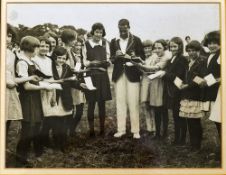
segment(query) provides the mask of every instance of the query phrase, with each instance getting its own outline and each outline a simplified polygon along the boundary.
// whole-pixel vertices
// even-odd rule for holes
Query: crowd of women
[[[95,137],[94,117],[95,105],[98,104],[99,114],[99,134],[104,137],[105,131],[105,119],[106,115],[105,102],[112,99],[109,76],[107,70],[109,66],[113,65],[112,79],[116,97],[116,113],[117,131],[114,135],[115,138],[122,138],[126,133],[126,123],[127,111],[130,118],[133,139],[140,139],[140,125],[139,121],[140,107],[145,114],[147,130],[150,134],[155,134],[153,139],[162,140],[168,138],[168,111],[172,110],[174,125],[174,139],[171,144],[180,145],[185,145],[187,128],[189,132],[191,150],[201,150],[202,134],[202,128],[201,119],[205,116],[206,112],[210,112],[210,119],[215,122],[218,133],[221,139],[221,118],[219,105],[220,97],[220,34],[218,30],[206,34],[202,43],[196,40],[190,41],[185,47],[181,38],[176,36],[169,40],[159,39],[154,42],[148,40],[142,41],[130,32],[130,22],[126,19],[121,19],[118,24],[119,36],[108,42],[104,37],[106,33],[103,24],[99,23],[93,24],[90,37],[85,40],[77,36],[76,31],[69,29],[65,29],[58,38],[48,33],[41,37],[26,36],[21,39],[19,50],[13,50],[12,45],[16,35],[12,27],[8,25],[7,30],[6,75],[6,135],[9,131],[11,120],[21,120],[21,126],[20,137],[16,147],[17,160],[22,163],[27,164],[28,153],[32,143],[36,157],[41,156],[45,147],[50,146],[50,131],[51,129],[55,147],[64,152],[66,148],[67,137],[75,135],[76,128],[83,114],[84,104],[88,105],[87,115],[89,127],[89,137]],[[204,47],[209,48],[209,53],[204,53]],[[184,49],[189,56],[184,56]],[[95,89],[89,88],[92,83]]]

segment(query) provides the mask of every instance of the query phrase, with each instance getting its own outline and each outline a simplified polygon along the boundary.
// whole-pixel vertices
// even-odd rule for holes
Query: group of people
[[[112,79],[116,97],[116,114],[117,130],[113,137],[120,138],[126,134],[126,122],[127,114],[130,118],[131,130],[134,139],[140,139],[140,104],[146,118],[147,130],[150,134],[155,133],[153,138],[158,140],[166,139],[168,135],[168,111],[171,110],[173,115],[175,136],[171,144],[180,145],[185,145],[187,128],[189,132],[191,149],[196,150],[201,149],[202,135],[201,119],[205,116],[206,112],[210,112],[210,119],[215,122],[218,133],[221,139],[221,117],[219,105],[220,97],[220,31],[214,31],[207,34],[202,44],[196,40],[190,41],[185,48],[188,56],[184,56],[184,47],[183,40],[179,37],[173,37],[168,43],[165,39],[160,39],[153,42],[149,40],[141,41],[141,39],[130,32],[130,22],[126,19],[121,19],[118,24],[119,36],[108,42],[104,37],[106,33],[102,23],[94,23],[91,30],[91,37],[86,40],[79,38],[74,30],[66,29],[61,33],[60,40],[48,34],[38,37],[26,36],[21,39],[19,51],[13,52],[11,47],[16,34],[11,26],[7,26],[6,78],[6,131],[8,135],[11,120],[21,120],[21,128],[20,137],[16,147],[17,161],[27,164],[28,152],[32,142],[36,157],[42,156],[44,146],[50,146],[50,130],[52,130],[53,140],[56,147],[64,152],[68,135],[74,136],[78,124],[83,114],[84,104],[88,105],[87,115],[89,127],[89,137],[95,137],[94,117],[95,105],[98,103],[100,128],[99,133],[103,137],[105,133],[105,121],[106,113],[105,102],[112,99],[109,76],[107,70],[109,66],[113,65]],[[202,54],[203,47],[207,47],[210,51],[207,57]],[[96,89],[90,89],[87,83],[89,79]],[[52,86],[57,84],[61,86]]]

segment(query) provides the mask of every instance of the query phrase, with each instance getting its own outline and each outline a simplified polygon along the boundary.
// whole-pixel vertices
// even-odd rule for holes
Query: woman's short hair
[[[196,40],[192,40],[191,42],[186,45],[185,50],[188,51],[188,49],[192,49],[196,51],[200,51],[202,48],[201,43],[200,42]]]
[[[17,37],[17,33],[15,29],[9,24],[7,24],[7,35],[10,34],[12,35],[12,42],[16,42]]]
[[[52,49],[50,40],[46,37],[45,36],[42,36],[38,37],[38,38],[41,44],[42,40],[43,41],[47,44],[49,45],[49,50],[51,50]]]
[[[213,32],[209,32],[204,38],[204,40],[203,44],[206,48],[207,47],[209,43],[213,42],[219,45],[220,45],[220,32],[218,31],[211,31]]]
[[[163,39],[158,39],[160,40],[156,40],[153,45],[153,49],[156,43],[160,43],[163,47],[165,51],[166,50],[168,49],[168,45],[166,41]]]
[[[95,30],[97,30],[98,29],[103,31],[102,37],[104,37],[106,34],[105,29],[102,23],[96,23],[92,25],[92,28],[90,33],[92,34],[90,35],[94,35]]]
[[[169,41],[172,42],[173,42],[177,44],[178,46],[178,55],[182,55],[184,50],[184,46],[183,41],[180,37],[174,37]]]
[[[153,47],[153,42],[150,40],[144,40],[142,43],[143,47]]]
[[[77,36],[77,35],[76,31],[75,31],[71,29],[66,29],[62,32],[61,37],[62,41],[67,44],[68,43],[72,41],[76,40]]]
[[[50,38],[50,37],[55,39],[56,43],[57,46],[58,44],[58,37],[59,37],[55,32],[49,31],[50,32],[46,32],[43,36],[49,38]]]
[[[26,36],[22,38],[20,44],[20,49],[26,52],[30,52],[32,53],[36,50],[34,49],[40,46],[40,42],[39,41],[36,37],[30,36]]]
[[[62,56],[68,53],[67,52],[67,51],[64,47],[60,46],[56,46],[55,49],[54,48],[51,58],[52,56],[52,60],[56,60],[58,56]]]

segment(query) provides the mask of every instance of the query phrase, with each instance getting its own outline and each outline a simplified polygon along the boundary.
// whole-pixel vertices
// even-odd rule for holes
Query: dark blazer
[[[201,58],[198,58],[193,64],[189,70],[189,68],[188,64],[186,67],[186,71],[184,79],[184,84],[188,84],[188,86],[187,88],[182,90],[181,93],[181,99],[186,99],[198,101],[203,101],[204,93],[204,89],[199,87],[199,85],[194,82],[193,80],[196,76],[200,76],[198,77],[203,78],[205,74],[204,61],[201,60]]]
[[[120,40],[115,38],[111,40],[110,47],[111,60],[114,65],[112,76],[112,81],[115,82],[116,82],[123,73],[124,71],[129,81],[134,82],[138,82],[140,81],[140,77],[142,74],[140,70],[134,66],[126,66],[124,61],[120,58],[116,56],[116,52],[117,50],[121,50],[119,42],[119,41]],[[142,44],[141,40],[137,36],[130,34],[129,37],[126,52],[129,56],[133,52],[135,52],[135,55],[144,59],[144,53]]]
[[[220,65],[217,61],[220,55],[220,49],[213,57],[210,62],[208,66],[207,65],[208,59],[205,60],[205,64],[204,65],[206,69],[206,71],[205,75],[212,74],[216,78],[220,78]],[[216,99],[219,86],[220,83],[217,83],[209,87],[206,87],[205,89],[205,101],[215,101]]]
[[[62,101],[63,107],[67,110],[71,110],[73,106],[73,103],[71,91],[71,87],[73,87],[79,89],[79,82],[77,81],[66,81],[61,84],[63,90],[56,90],[56,93],[57,103],[60,95],[62,99]],[[59,76],[57,71],[55,62],[53,61],[52,65],[53,75],[54,79],[57,80],[67,78],[73,76],[73,72],[71,70],[70,66],[66,64],[62,65],[62,74],[63,75]]]
[[[184,56],[180,55],[181,56],[176,56],[176,57],[172,63],[170,59],[167,65],[165,70],[166,72],[165,76],[163,78],[165,85],[165,90],[169,97],[173,98],[177,98],[180,94],[180,90],[175,86],[174,81],[175,78],[178,77],[182,80],[184,80],[184,76],[185,76],[186,69],[188,62],[186,58]]]

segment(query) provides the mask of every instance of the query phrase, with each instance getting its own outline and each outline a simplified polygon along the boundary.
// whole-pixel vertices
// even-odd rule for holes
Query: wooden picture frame
[[[225,93],[226,86],[225,81],[226,62],[225,58],[226,54],[225,40],[226,42],[225,33],[225,27],[226,29],[225,20],[225,1],[219,0],[208,0],[204,1],[196,0],[189,0],[185,2],[182,2],[178,0],[152,0],[132,1],[122,0],[124,1],[112,0],[108,1],[96,0],[84,0],[86,1],[68,0],[65,1],[61,0],[15,0],[3,0],[1,3],[1,58],[0,62],[1,66],[1,84],[0,88],[1,98],[0,105],[1,103],[1,115],[0,119],[1,123],[0,132],[0,170],[1,174],[70,174],[141,174],[203,174],[226,174],[226,165],[225,152],[226,148],[225,137],[226,130],[225,123],[226,122],[225,117],[226,111],[224,107],[226,96],[226,91]],[[163,153],[161,155],[163,159],[165,158],[168,160],[160,161],[166,163],[162,165],[156,162],[156,166],[150,166],[149,168],[146,163],[142,168],[142,160],[136,160],[141,161],[138,167],[126,166],[115,166],[111,167],[109,162],[105,165],[100,165],[93,163],[91,167],[84,162],[84,169],[82,166],[74,167],[71,166],[67,167],[61,164],[62,167],[58,167],[52,166],[46,167],[44,164],[41,168],[37,166],[35,164],[33,168],[28,168],[6,167],[6,150],[6,143],[5,128],[6,130],[5,121],[5,94],[6,86],[5,69],[6,59],[5,61],[6,53],[5,54],[6,46],[6,24],[15,21],[14,26],[19,24],[22,21],[16,22],[20,15],[21,11],[15,8],[9,13],[12,4],[22,5],[25,10],[27,5],[33,6],[34,11],[23,11],[26,15],[27,19],[23,18],[25,22],[30,16],[28,15],[35,11],[39,11],[42,12],[42,9],[38,9],[43,5],[51,5],[47,6],[53,9],[58,5],[55,15],[64,15],[64,10],[67,11],[66,7],[72,9],[71,5],[76,9],[76,4],[85,10],[85,6],[90,7],[87,9],[92,9],[93,12],[98,11],[98,7],[94,10],[95,5],[98,5],[103,11],[108,12],[106,18],[111,14],[113,16],[117,16],[107,20],[110,22],[105,26],[106,32],[113,30],[109,36],[106,36],[109,41],[113,38],[118,36],[118,28],[117,23],[119,19],[124,18],[128,18],[130,22],[131,28],[131,33],[139,36],[142,30],[148,34],[148,30],[144,27],[151,26],[145,23],[152,23],[152,21],[148,21],[147,16],[154,13],[154,15],[158,15],[161,17],[156,16],[156,20],[163,24],[164,18],[169,15],[168,12],[172,12],[170,8],[175,8],[181,16],[176,16],[179,15],[175,13],[174,18],[175,18],[174,22],[182,21],[183,15],[185,15],[187,20],[189,15],[195,18],[196,16],[197,23],[192,23],[192,18],[189,24],[196,24],[196,26],[187,26],[187,31],[191,33],[191,37],[197,38],[198,35],[200,41],[204,38],[204,34],[206,34],[212,30],[220,30],[221,34],[221,58],[220,62],[221,66],[221,108],[222,130],[222,138],[221,149],[222,161],[217,163],[215,161],[211,156],[214,157],[211,153],[216,150],[209,150],[210,148],[214,148],[208,145],[204,145],[205,150],[196,156],[205,156],[201,158],[203,162],[198,162],[200,166],[203,163],[210,166],[205,166],[199,167],[193,164],[194,167],[190,167],[183,164],[176,165],[176,160],[171,161],[170,157],[165,157]],[[203,20],[207,20],[206,18],[202,18],[199,16],[206,16],[200,13],[203,11],[206,12],[204,9],[204,5],[206,9],[209,7],[209,14],[213,14],[218,16],[218,22],[214,22],[214,18],[209,19],[209,21],[206,21],[206,25],[210,23],[209,28],[202,25],[201,24],[199,29],[197,29],[200,33],[195,33],[193,28],[198,26],[198,21],[203,25]],[[218,145],[217,134],[217,130],[211,125],[211,131],[214,136],[210,135],[204,135],[204,143],[215,145]],[[150,39],[154,41],[161,38],[161,35],[156,31],[157,29],[155,25],[150,30],[150,34],[144,35],[140,38],[143,40]],[[161,6],[167,8],[168,6],[168,11],[151,11],[147,12],[143,19],[138,19],[131,15],[129,15],[133,13],[137,15],[140,10],[145,15],[143,12],[149,8],[153,10],[152,5],[162,10]],[[153,147],[152,152],[154,156],[157,149],[159,143],[163,148],[166,143],[170,148],[168,149],[175,153],[178,149],[172,147],[169,142],[165,143],[166,142],[154,142],[149,144]],[[40,22],[45,20],[38,20],[38,22],[30,23],[30,28],[40,24],[49,23],[56,24],[56,21],[52,22],[51,18],[48,19],[48,11],[46,8],[45,14],[46,12],[46,22]],[[178,30],[178,37],[181,33],[181,38],[185,38],[184,26],[180,22],[176,24],[181,24],[182,27],[174,28],[168,27],[171,29]],[[101,22],[105,25],[104,17],[99,17],[89,25],[84,25],[86,30],[90,31],[92,24],[96,22]],[[110,146],[105,143],[110,139],[112,143],[119,141],[122,142],[123,138],[119,140],[109,138],[114,134],[111,132],[116,131],[115,127],[115,130],[111,130],[103,146]],[[124,9],[128,8],[128,12],[127,10],[126,13],[120,13],[116,11],[116,6],[120,7],[120,5],[123,6],[127,5],[127,8],[123,7]],[[168,35],[163,35],[162,37],[165,39],[169,39],[176,35],[177,32],[170,31]],[[184,155],[184,159],[194,158],[194,155],[189,157],[189,151],[185,151],[181,149]],[[126,144],[130,145],[134,145],[137,141],[133,142],[131,136],[128,136],[127,141],[132,140]],[[173,132],[172,128],[173,124],[171,122],[170,135],[171,133],[169,140],[172,140]],[[40,18],[44,18],[41,14],[37,14],[33,16],[36,19]],[[189,9],[191,9],[194,7],[196,14],[190,14]],[[88,15],[86,17],[87,21],[90,16],[95,16],[95,14],[88,14],[91,12],[87,10]],[[108,126],[112,125],[116,126],[116,122],[110,121],[111,122]],[[183,156],[181,155],[180,159],[180,163],[186,162],[186,160],[182,161]],[[135,25],[141,24],[143,22],[144,26],[135,27]],[[141,140],[139,144],[141,145],[147,140]],[[219,28],[214,26],[210,24],[219,24]],[[165,26],[160,30],[167,31],[166,26]],[[114,119],[115,120],[117,116],[109,116],[112,118],[110,120]],[[119,160],[124,158],[119,155],[117,159]],[[62,26],[67,24],[63,23],[56,25]],[[111,106],[111,102],[107,103],[107,107]],[[208,132],[208,128],[204,128],[204,132]],[[197,11],[197,6],[200,7],[200,11],[201,12]],[[116,94],[112,93],[113,98],[115,101],[115,95]],[[205,117],[205,122],[208,122],[208,117]],[[135,151],[139,151],[139,147],[136,147]],[[165,153],[169,150],[165,147]],[[54,153],[50,153],[50,157],[54,155]],[[105,9],[103,10],[103,5],[106,5]],[[139,153],[142,155],[146,155],[146,153]],[[131,11],[132,8],[138,11]],[[205,141],[205,139],[208,140],[212,139],[212,141]],[[27,26],[26,22],[22,25]],[[76,23],[72,23],[67,25],[72,25]],[[86,118],[86,112],[83,117]],[[131,161],[128,157],[128,163]],[[171,162],[175,163],[173,167]],[[62,9],[58,7],[62,5]],[[187,11],[186,10],[186,5],[188,6]],[[69,18],[69,16],[65,16],[65,18]],[[107,109],[107,113],[111,110]],[[208,127],[212,124],[208,123]],[[141,127],[145,127],[143,123]],[[135,157],[131,156],[131,160]],[[182,13],[181,9],[185,10]],[[158,161],[156,156],[155,161]],[[41,162],[36,162],[37,165]],[[76,155],[76,148],[74,151]],[[204,152],[207,150],[208,154]],[[74,156],[75,160],[77,155]],[[47,159],[48,155],[44,158]],[[143,10],[142,7],[146,7]],[[71,20],[75,20],[73,17]],[[154,32],[153,36],[151,32]],[[190,159],[189,162],[193,162]],[[76,26],[79,28],[81,26]],[[211,136],[214,138],[209,138]],[[64,160],[66,165],[66,160]],[[112,22],[112,25],[109,23]],[[172,119],[169,120],[172,122]],[[85,142],[85,139],[82,140]],[[117,152],[120,154],[120,151]],[[200,22],[198,19],[200,18]],[[113,115],[112,113],[109,115]],[[142,128],[143,132],[144,128]],[[96,156],[98,157],[98,153]],[[170,156],[170,154],[166,155]],[[175,156],[173,154],[171,156]],[[149,160],[148,158],[145,160]],[[113,83],[112,86],[113,89]]]

